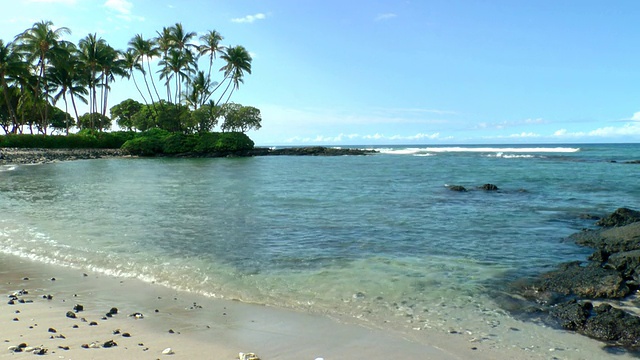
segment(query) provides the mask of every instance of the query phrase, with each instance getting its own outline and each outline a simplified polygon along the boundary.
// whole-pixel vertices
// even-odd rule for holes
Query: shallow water
[[[372,156],[332,157],[266,157],[225,159],[108,159],[1,168],[0,173],[0,252],[45,262],[140,279],[207,295],[320,313],[354,316],[376,327],[400,329],[409,332],[426,328],[489,333],[507,314],[496,306],[488,294],[513,278],[539,273],[561,262],[585,259],[590,252],[563,239],[593,222],[580,217],[584,214],[603,215],[623,206],[638,208],[640,193],[637,183],[640,166],[621,162],[636,159],[640,145],[631,144],[590,145],[425,147],[389,147]],[[498,185],[499,192],[486,192],[475,188],[488,182]],[[445,185],[464,185],[469,192],[451,192]]]

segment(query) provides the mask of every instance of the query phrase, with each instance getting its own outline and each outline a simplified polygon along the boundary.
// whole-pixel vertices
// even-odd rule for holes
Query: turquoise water
[[[637,209],[640,203],[639,166],[622,162],[640,158],[640,144],[577,145],[527,145],[523,146],[399,147],[378,148],[382,153],[370,156],[336,157],[269,157],[205,159],[109,159],[0,167],[0,252],[71,267],[136,278],[206,295],[326,314],[351,315],[379,327],[412,328],[423,326],[447,328],[457,321],[469,328],[484,326],[488,318],[502,313],[487,294],[516,277],[539,273],[565,261],[584,259],[591,252],[564,240],[566,236],[592,224],[583,214],[603,215],[623,206]],[[486,192],[475,188],[488,182],[498,185],[500,192]],[[463,185],[470,191],[461,193],[448,190],[446,185]]]

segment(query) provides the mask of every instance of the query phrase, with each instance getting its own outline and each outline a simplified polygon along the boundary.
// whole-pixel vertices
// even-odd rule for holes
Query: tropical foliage
[[[211,132],[219,123],[222,132],[242,132],[260,128],[260,113],[258,109],[229,103],[232,95],[244,82],[245,74],[251,74],[251,56],[243,46],[222,46],[223,36],[213,29],[198,38],[195,32],[186,31],[180,23],[164,28],[153,37],[137,34],[132,37],[126,50],[117,50],[97,34],[88,34],[75,44],[63,39],[71,32],[66,27],[55,27],[51,21],[39,21],[7,43],[0,38],[0,128],[7,134],[35,133],[45,135],[56,132],[69,134],[74,128],[102,131],[111,129],[110,115],[120,128],[130,131],[145,131],[156,129],[188,134]],[[112,84],[123,79],[133,82],[143,103],[130,99],[109,108],[109,98]],[[78,103],[85,104],[89,109],[83,116],[78,113]],[[198,64],[201,56],[207,67],[200,71]],[[174,145],[182,138],[172,139]],[[219,81],[213,80],[217,74]]]

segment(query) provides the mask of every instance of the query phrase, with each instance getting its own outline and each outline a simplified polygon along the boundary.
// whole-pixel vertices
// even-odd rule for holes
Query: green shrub
[[[254,143],[246,134],[239,132],[227,132],[221,133],[216,143],[216,147],[217,151],[222,152],[236,152],[250,150],[254,148]]]
[[[187,135],[180,133],[173,133],[164,139],[163,144],[162,150],[164,154],[181,154],[193,152],[196,146],[198,139],[193,135]]]
[[[126,141],[122,146],[122,150],[123,150],[133,155],[146,156],[152,156],[162,154],[163,141],[159,138],[153,137],[146,137],[142,136]]]
[[[221,134],[212,132],[210,133],[204,133],[197,136],[197,142],[194,151],[198,153],[213,153],[217,151],[216,145]]]

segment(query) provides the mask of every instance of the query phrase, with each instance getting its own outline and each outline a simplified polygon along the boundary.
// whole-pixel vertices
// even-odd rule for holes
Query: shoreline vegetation
[[[125,158],[138,157],[120,149],[91,148],[75,149],[17,148],[6,148],[0,147],[0,165],[35,164],[41,164],[55,162],[93,159],[108,158]],[[376,153],[375,150],[347,148],[336,148],[316,146],[314,147],[295,147],[274,149],[261,147],[243,151],[236,152],[192,153],[185,153],[169,155],[159,155],[159,157],[199,158],[214,157],[240,157],[263,156],[354,156],[368,155]]]

